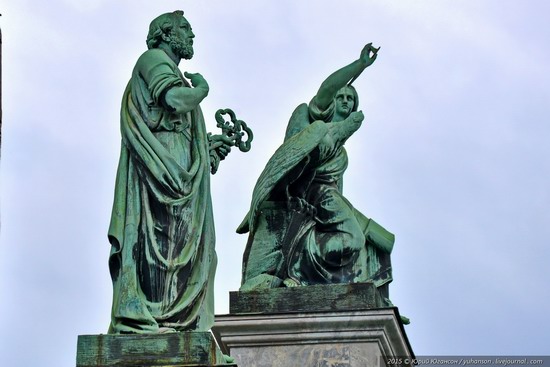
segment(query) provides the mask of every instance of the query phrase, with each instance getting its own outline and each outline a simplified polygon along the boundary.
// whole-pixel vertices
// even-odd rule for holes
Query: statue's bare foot
[[[233,363],[235,362],[234,358],[228,355],[224,354],[223,353],[224,362],[227,363]]]
[[[296,287],[300,285],[294,280],[290,278],[288,278],[284,280],[283,283],[286,287]]]
[[[173,333],[177,332],[174,328],[164,327],[159,327],[159,329],[158,333],[163,334],[169,333]]]

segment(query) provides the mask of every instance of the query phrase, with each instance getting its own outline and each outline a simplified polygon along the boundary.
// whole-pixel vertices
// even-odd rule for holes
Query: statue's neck
[[[159,45],[159,49],[162,49],[176,65],[179,65],[181,58],[175,54],[171,47],[166,43],[162,43]]]

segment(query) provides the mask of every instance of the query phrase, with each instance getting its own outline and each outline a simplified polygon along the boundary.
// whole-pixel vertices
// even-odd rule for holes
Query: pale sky
[[[238,290],[245,237],[234,232],[249,207],[253,185],[268,159],[281,142],[290,114],[298,104],[309,101],[328,74],[357,58],[366,42],[381,46],[378,59],[355,83],[365,115],[363,126],[346,144],[351,162],[344,180],[344,194],[357,208],[397,235],[392,259],[394,274],[389,296],[402,313],[413,321],[405,329],[416,355],[549,355],[550,262],[550,46],[549,3],[544,0],[427,0],[423,1],[351,0],[328,1],[256,0],[210,1],[0,0],[0,25],[3,37],[3,135],[1,163],[0,301],[0,359],[5,366],[74,367],[77,335],[105,333],[109,322],[112,291],[107,262],[110,247],[107,237],[120,144],[119,115],[121,96],[136,60],[146,49],[145,40],[150,20],[162,13],[182,8],[196,35],[194,59],[180,63],[181,70],[203,73],[211,92],[202,105],[209,131],[215,131],[214,111],[228,106],[255,131],[251,153],[232,152],[212,180],[219,262],[216,280],[216,313],[228,313],[228,292]]]

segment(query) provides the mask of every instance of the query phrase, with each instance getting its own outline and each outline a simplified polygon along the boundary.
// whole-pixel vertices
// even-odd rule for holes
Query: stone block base
[[[226,364],[223,355],[217,346],[215,341],[210,332],[179,332],[177,333],[155,334],[139,334],[117,335],[112,334],[100,335],[82,335],[78,337],[77,354],[77,367],[150,367],[157,366],[167,367],[200,366],[237,366],[233,364]]]
[[[388,303],[381,297],[377,289],[372,282],[366,283],[299,286],[289,288],[283,287],[250,291],[230,292],[230,314],[259,314],[288,313],[337,310],[342,311],[381,308],[387,307]]]
[[[375,287],[367,284],[316,286],[245,292],[231,295],[230,315],[217,315],[213,332],[223,352],[232,356],[239,367],[373,367],[384,366],[386,358],[395,357],[407,358],[413,361],[414,356],[404,330],[398,310],[394,307],[379,308],[379,296]],[[266,293],[273,292],[272,298]]]
[[[408,357],[412,360],[413,355],[399,320],[399,316],[394,308],[377,310],[309,313],[269,315],[230,315],[218,316],[213,331],[224,352],[231,355],[240,367],[294,367],[298,366],[325,367],[350,367],[383,366],[383,359],[393,356]]]

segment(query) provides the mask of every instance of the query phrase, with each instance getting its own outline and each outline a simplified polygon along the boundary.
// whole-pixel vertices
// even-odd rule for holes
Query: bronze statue
[[[239,131],[231,137],[226,134],[209,136],[206,131],[203,115],[199,105],[209,92],[208,82],[199,74],[181,73],[178,67],[180,59],[192,59],[194,32],[181,10],[161,15],[152,21],[147,38],[148,49],[139,57],[123,96],[121,112],[121,128],[122,142],[109,235],[112,247],[109,262],[114,292],[110,333],[149,333],[175,331],[208,331],[214,322],[213,283],[217,259],[214,247],[215,238],[210,189],[210,171],[215,172],[217,165],[228,153],[239,136]]]
[[[373,220],[360,213],[343,195],[342,178],[349,162],[343,144],[360,127],[364,117],[362,112],[358,110],[358,95],[351,82],[376,60],[378,50],[369,43],[365,46],[357,60],[333,73],[325,80],[309,104],[301,104],[294,110],[287,127],[285,140],[266,165],[255,186],[250,211],[237,230],[240,234],[250,232],[243,260],[243,274],[241,291],[287,286],[340,283],[374,282],[389,304],[388,293],[388,283],[392,280],[389,256],[394,245],[394,236]]]

